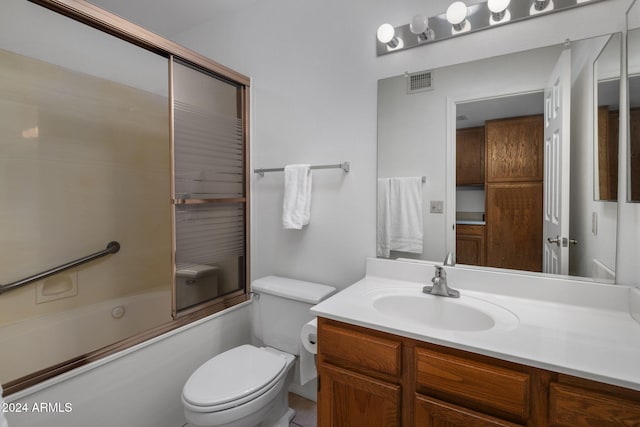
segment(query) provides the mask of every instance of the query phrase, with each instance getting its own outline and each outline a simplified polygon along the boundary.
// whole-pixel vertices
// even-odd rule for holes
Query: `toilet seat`
[[[283,355],[261,349],[251,345],[244,345],[229,350],[214,357],[201,366],[193,373],[184,386],[182,397],[185,407],[195,412],[216,412],[235,407],[252,400],[269,391],[274,387],[286,372],[287,360]]]

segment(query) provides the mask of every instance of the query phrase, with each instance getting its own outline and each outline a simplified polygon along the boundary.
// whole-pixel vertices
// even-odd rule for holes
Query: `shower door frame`
[[[172,313],[173,320],[99,349],[11,381],[3,385],[5,396],[12,394],[69,371],[75,369],[151,339],[225,309],[250,300],[250,221],[249,108],[250,78],[210,59],[162,37],[96,6],[81,0],[27,0],[36,4],[169,59],[169,67],[173,58],[178,58],[239,85],[239,107],[242,113],[244,160],[244,197],[235,200],[245,206],[244,231],[245,252],[244,257],[244,280],[241,289],[183,311],[177,312],[175,308],[175,289],[176,285],[175,272],[176,239],[175,234],[175,213],[172,207],[172,259],[167,261],[172,263]],[[171,166],[171,194],[166,202],[170,203],[174,188],[174,174],[173,155],[174,147],[172,106],[167,105],[170,110]],[[170,91],[172,83],[169,79],[168,83]]]

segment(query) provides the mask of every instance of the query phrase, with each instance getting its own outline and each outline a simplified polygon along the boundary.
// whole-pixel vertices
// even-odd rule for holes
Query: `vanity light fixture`
[[[464,2],[459,0],[453,2],[443,14],[429,17],[422,15],[415,15],[407,24],[395,27],[389,24],[384,24],[379,27],[377,33],[376,52],[378,56],[401,51],[414,47],[427,45],[431,43],[490,28],[501,27],[505,24],[521,21],[599,2],[605,0],[520,0],[516,1],[504,0],[487,0],[467,6]]]
[[[401,48],[401,41],[395,34],[395,28],[391,24],[385,23],[380,25],[377,31],[377,38],[379,42],[387,45],[390,50],[398,48]]]
[[[418,42],[422,42],[434,39],[433,38],[433,31],[429,27],[429,22],[427,17],[423,15],[415,15],[412,19],[411,23],[409,24],[411,33],[417,36]]]
[[[452,25],[452,34],[458,34],[463,32],[467,32],[471,29],[471,25],[467,19],[468,12],[467,7],[465,3],[461,1],[456,1],[447,8],[446,14],[446,18],[448,22]]]
[[[510,12],[508,9],[511,0],[488,0],[487,6],[491,14],[490,21],[490,25],[494,25],[500,23],[508,22],[511,18]]]

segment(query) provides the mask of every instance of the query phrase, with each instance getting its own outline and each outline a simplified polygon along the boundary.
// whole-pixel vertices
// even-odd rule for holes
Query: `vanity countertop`
[[[484,221],[463,220],[462,220],[456,220],[456,224],[461,225],[486,225],[486,222]]]
[[[633,389],[640,390],[640,324],[630,315],[629,295],[637,290],[628,287],[602,284],[565,277],[553,277],[510,271],[492,271],[467,267],[446,267],[449,286],[460,291],[463,299],[480,300],[485,304],[494,304],[512,313],[518,320],[513,324],[481,331],[456,331],[429,327],[425,324],[380,312],[374,306],[375,297],[384,294],[422,295],[422,288],[433,277],[434,263],[367,259],[367,276],[311,309],[315,315],[423,341],[460,349],[531,366]]]

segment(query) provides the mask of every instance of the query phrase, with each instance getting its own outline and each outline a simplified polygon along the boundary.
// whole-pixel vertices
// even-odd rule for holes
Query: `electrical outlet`
[[[597,236],[598,232],[598,217],[597,212],[592,212],[592,231],[593,235]]]
[[[430,201],[430,213],[443,213],[443,201],[432,201],[434,200]]]

